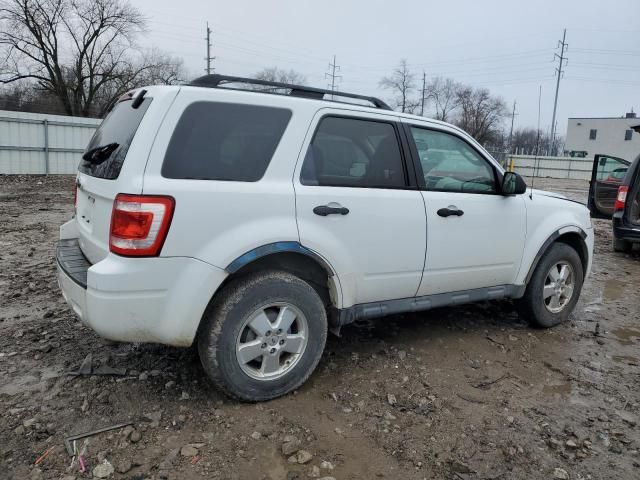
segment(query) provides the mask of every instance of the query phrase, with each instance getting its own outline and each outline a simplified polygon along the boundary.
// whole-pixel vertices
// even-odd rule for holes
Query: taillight
[[[614,211],[620,211],[624,210],[626,202],[628,192],[629,188],[628,186],[620,186],[617,195],[614,207]]]
[[[110,251],[119,255],[141,257],[158,256],[161,250],[171,223],[175,202],[172,197],[164,196],[118,194],[114,201],[110,231]]]

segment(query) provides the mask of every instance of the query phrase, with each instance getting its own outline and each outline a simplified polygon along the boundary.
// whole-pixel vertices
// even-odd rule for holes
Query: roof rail
[[[213,88],[218,88],[230,83],[238,83],[263,86],[289,90],[288,96],[292,96],[332,101],[329,99],[324,99],[325,94],[334,97],[340,97],[357,99],[367,101],[377,108],[387,110],[392,110],[386,103],[375,97],[366,96],[338,91],[334,91],[299,85],[271,81],[216,74],[211,74],[202,76],[191,81],[186,85]],[[287,94],[275,91],[253,90],[238,88],[232,88],[235,90],[248,90],[262,93]]]

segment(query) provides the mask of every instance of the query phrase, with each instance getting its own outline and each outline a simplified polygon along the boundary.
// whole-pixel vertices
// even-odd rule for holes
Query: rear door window
[[[195,102],[187,107],[179,120],[171,138],[162,167],[162,174],[165,178],[254,182],[262,178],[278,145],[291,117],[291,111],[282,108],[213,102]]]
[[[301,173],[301,181],[303,185],[340,187],[381,188],[402,188],[407,185],[402,156],[394,125],[386,122],[363,119],[328,116],[322,119],[306,154]]]
[[[125,160],[128,150],[138,128],[152,100],[150,97],[145,97],[137,108],[132,107],[132,101],[128,100],[117,103],[104,120],[94,134],[87,147],[84,156],[89,152],[105,147],[104,153],[97,153],[89,160],[83,158],[79,165],[79,172],[95,177],[112,180],[118,177]]]

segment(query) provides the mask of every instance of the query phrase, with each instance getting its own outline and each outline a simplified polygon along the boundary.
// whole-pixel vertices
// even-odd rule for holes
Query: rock
[[[165,384],[165,388],[168,389],[169,389],[175,386],[176,382],[172,380],[170,381],[169,381]]]
[[[301,442],[297,438],[293,436],[286,436],[283,443],[281,449],[284,456],[289,456],[295,453],[299,450],[301,446]]]
[[[119,462],[116,468],[117,472],[121,474],[124,474],[130,471],[133,466],[132,462],[130,460],[126,459]]]
[[[99,478],[107,478],[114,473],[114,468],[109,461],[105,459],[103,462],[95,467],[92,472],[94,477]]]
[[[570,439],[566,441],[565,444],[568,448],[574,449],[578,448],[578,446],[575,441],[574,441]]]
[[[149,376],[147,372],[143,372],[139,375],[138,379],[142,381],[146,380],[150,377]]]
[[[516,419],[512,416],[507,416],[506,418],[508,423],[511,424],[513,424],[515,420]]]
[[[308,475],[309,477],[316,478],[320,477],[320,468],[317,466],[313,466]]]
[[[139,431],[135,430],[131,433],[130,438],[130,440],[132,443],[136,443],[140,441],[141,439],[141,434]]]
[[[151,422],[150,426],[156,428],[159,426],[159,423],[162,417],[162,411],[158,411],[150,413],[144,415],[146,419],[147,417]]]
[[[197,455],[199,450],[192,445],[186,445],[181,448],[180,452],[182,456],[188,457],[192,457]]]
[[[392,421],[397,419],[397,417],[389,412],[385,412],[383,417],[384,417],[385,420],[389,420]]]
[[[322,461],[320,464],[320,468],[329,470],[333,470],[335,468],[333,464],[331,462],[327,461]]]
[[[554,471],[553,477],[554,479],[563,480],[568,480],[569,478],[567,471],[561,468],[555,468]]]
[[[181,400],[188,400],[190,399],[190,395],[185,391],[182,391],[181,396]]]
[[[402,350],[401,349],[398,353],[398,356],[401,361],[403,361],[405,360],[407,355],[406,351]]]
[[[296,454],[297,463],[302,464],[306,464],[310,462],[313,458],[313,455],[309,452],[305,450],[299,450]]]
[[[34,417],[23,421],[23,424],[24,428],[29,428],[33,426],[37,421],[38,420]]]
[[[41,480],[43,479],[43,475],[42,471],[38,468],[36,468],[30,472],[29,480]]]
[[[549,438],[547,442],[550,447],[556,450],[557,450],[561,449],[562,445],[561,442],[554,438]]]
[[[398,403],[397,402],[396,396],[393,394],[388,394],[387,397],[388,403],[392,406],[393,406]]]
[[[296,464],[297,462],[297,457],[294,453],[294,455],[289,456],[287,460],[289,462],[287,463]]]
[[[24,435],[25,431],[26,431],[23,425],[20,425],[14,429],[14,434],[19,435]]]
[[[259,432],[255,431],[250,435],[252,439],[256,440],[260,440],[262,438],[262,434]]]
[[[330,476],[326,476],[319,479],[320,480],[336,480],[335,477]]]
[[[633,427],[637,425],[637,417],[633,414],[629,412],[620,410],[616,410],[615,412],[617,416],[621,418],[622,420],[628,424]]]

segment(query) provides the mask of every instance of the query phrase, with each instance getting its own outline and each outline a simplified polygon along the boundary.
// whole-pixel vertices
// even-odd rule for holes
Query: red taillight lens
[[[114,202],[111,221],[110,236],[110,251],[123,256],[158,256],[160,252],[170,226],[175,204],[174,198],[166,196],[155,196],[118,194]]]
[[[618,191],[614,207],[615,212],[616,211],[620,211],[624,210],[626,202],[626,200],[629,188],[628,186],[620,186],[618,190]]]

